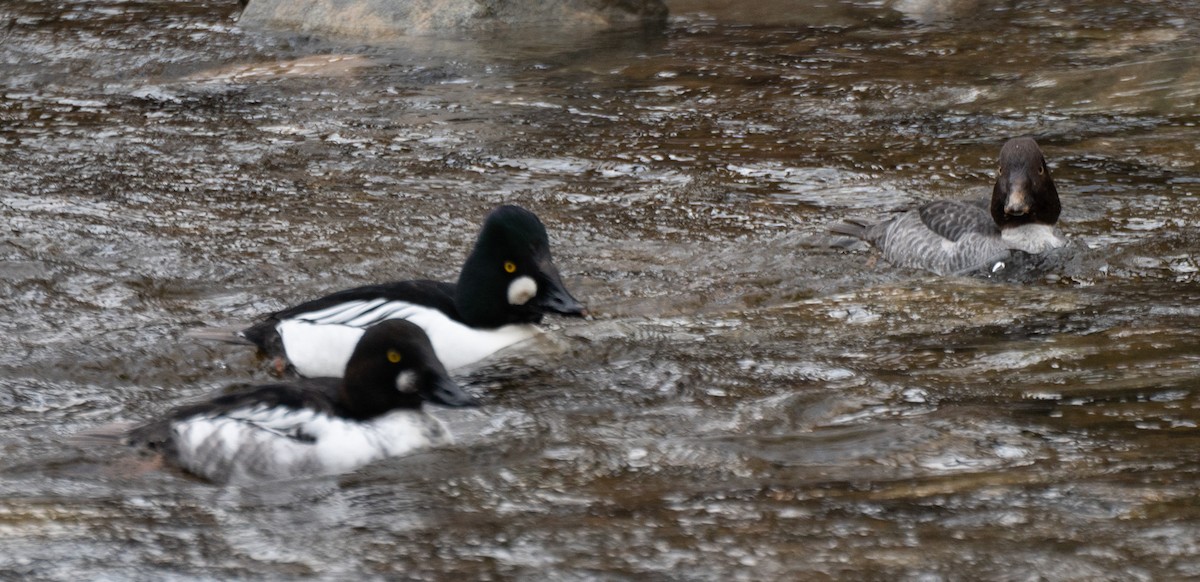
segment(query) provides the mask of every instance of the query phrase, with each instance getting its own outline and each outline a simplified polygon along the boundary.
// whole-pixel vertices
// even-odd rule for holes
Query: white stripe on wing
[[[380,298],[371,300],[359,300],[343,302],[320,310],[300,314],[288,319],[296,319],[314,323],[330,325],[335,324],[344,324],[365,312],[369,311],[387,302],[387,300]]]
[[[417,309],[433,309],[431,308],[422,308],[406,302],[391,301],[378,306],[371,310],[364,313],[353,319],[344,322],[344,325],[365,328],[388,319],[406,319]]]
[[[303,321],[319,325],[344,325],[364,329],[387,319],[406,319],[419,309],[435,309],[401,301],[392,301],[381,299],[348,301],[321,310],[300,314],[289,319]]]

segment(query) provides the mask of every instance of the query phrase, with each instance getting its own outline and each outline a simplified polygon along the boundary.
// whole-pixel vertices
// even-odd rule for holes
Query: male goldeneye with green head
[[[584,317],[587,309],[568,292],[552,259],[546,229],[536,215],[520,206],[503,205],[489,213],[455,284],[426,280],[399,281],[344,290],[272,314],[238,335],[255,344],[282,369],[290,365],[301,377],[340,376],[353,347],[367,326],[389,319],[406,319],[421,327],[428,335],[438,357],[451,370],[480,360],[501,349],[539,334],[537,326],[546,314]]]
[[[249,387],[172,411],[164,418],[127,431],[123,440],[128,444],[149,448],[184,470],[216,482],[267,480],[344,473],[374,461],[453,441],[443,423],[423,412],[421,404],[428,402],[452,407],[475,406],[477,401],[461,389],[448,375],[423,331],[417,325],[401,320],[387,320],[368,329],[358,341],[341,378],[314,378]]]

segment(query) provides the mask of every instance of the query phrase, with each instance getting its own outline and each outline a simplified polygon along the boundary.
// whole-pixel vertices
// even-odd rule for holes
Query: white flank
[[[190,471],[216,481],[235,481],[344,473],[379,459],[406,454],[417,449],[452,442],[450,435],[439,421],[419,411],[399,410],[368,422],[358,422],[311,411],[259,406],[212,417],[194,417],[175,424],[173,428],[180,463]]]
[[[355,346],[364,332],[362,328],[333,324],[323,325],[295,319],[288,319],[280,322],[276,327],[281,337],[288,358],[299,374],[306,377],[341,377]]]
[[[1018,227],[1003,229],[1002,234],[1002,240],[1008,247],[1034,254],[1045,252],[1049,250],[1065,246],[1069,242],[1056,227],[1050,225],[1030,223]]]
[[[453,320],[437,309],[402,302],[375,300],[352,302],[304,315],[300,318],[283,320],[276,326],[289,359],[299,374],[308,377],[341,377],[351,354],[365,327],[386,319],[405,319],[421,327],[429,337],[436,354],[446,368],[452,370],[478,361],[501,349],[530,338],[541,332],[536,326],[525,324],[508,325],[495,329],[475,329]]]
[[[522,276],[510,282],[507,292],[507,298],[509,303],[513,305],[523,305],[537,295],[538,289],[536,282],[531,278],[527,276]]]

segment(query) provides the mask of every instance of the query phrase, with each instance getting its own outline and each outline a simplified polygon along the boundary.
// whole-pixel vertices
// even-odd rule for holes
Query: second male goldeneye
[[[968,273],[996,267],[1016,251],[1037,254],[1065,246],[1069,242],[1056,226],[1061,210],[1060,200],[1042,151],[1032,137],[1010,139],[1001,149],[998,174],[990,201],[941,200],[928,203],[878,224],[850,221],[832,228],[835,233],[853,236],[869,242],[880,250],[885,260],[897,266],[920,268],[940,275]]]
[[[450,370],[481,360],[498,350],[534,336],[545,313],[584,317],[586,309],[568,292],[551,257],[546,228],[534,213],[518,206],[506,205],[494,209],[486,218],[471,253],[466,260],[456,283],[416,280],[393,282],[344,290],[271,314],[259,323],[240,332],[241,337],[252,342],[279,363],[289,363],[300,376],[340,376],[356,343],[366,327],[387,319],[407,319],[426,331],[438,357]]]
[[[165,418],[128,431],[123,440],[128,444],[145,447],[161,453],[166,460],[192,473],[216,482],[278,479],[342,473],[379,459],[406,454],[420,448],[452,442],[451,436],[440,421],[421,411],[423,401],[449,406],[474,406],[476,401],[451,380],[422,330],[412,323],[392,319],[367,329],[353,352],[342,379],[332,378],[300,379],[294,382],[259,385],[175,410]]]

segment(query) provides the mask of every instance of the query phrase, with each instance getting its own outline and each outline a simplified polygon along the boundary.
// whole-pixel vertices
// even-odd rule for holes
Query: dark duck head
[[[1032,224],[1054,225],[1058,220],[1061,210],[1061,203],[1043,154],[1036,142],[1027,136],[1009,140],[1002,148],[999,157],[999,171],[990,203],[990,212],[998,227],[1002,230]]]
[[[356,346],[347,366],[340,393],[343,406],[348,417],[360,420],[368,420],[398,409],[419,409],[424,401],[450,407],[477,406],[477,401],[453,381],[436,355],[426,334],[420,327],[406,320],[392,318],[368,328]]]
[[[456,286],[456,306],[464,322],[480,327],[497,327],[512,323],[538,323],[546,313],[581,317],[587,314],[586,308],[568,292],[552,259],[546,229],[535,214],[519,206],[505,205],[495,209],[487,216],[471,253],[465,262]]]

